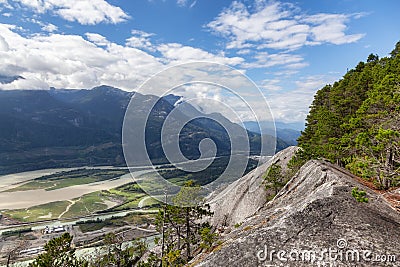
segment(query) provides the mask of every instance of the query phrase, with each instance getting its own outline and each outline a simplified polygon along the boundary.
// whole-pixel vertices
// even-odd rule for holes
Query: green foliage
[[[45,252],[36,257],[36,258],[33,262],[29,264],[29,267],[83,267],[88,266],[88,262],[84,260],[78,259],[75,255],[75,250],[72,246],[72,241],[73,237],[68,233],[64,233],[63,235],[57,238],[52,239],[44,246]]]
[[[400,52],[400,41],[398,42],[397,42],[394,50],[392,50],[390,54],[392,57],[396,57]]]
[[[265,175],[263,176],[265,188],[268,190],[269,189],[273,189],[274,193],[274,195],[276,195],[282,187],[286,184],[285,177],[282,173],[282,167],[276,164],[272,164],[268,169]],[[271,199],[273,199],[273,195]]]
[[[32,231],[32,228],[23,228],[15,230],[10,230],[2,232],[1,235],[6,237],[11,236],[20,236],[22,234],[27,233]]]
[[[308,152],[312,151],[309,149],[299,149],[295,154],[290,160],[287,165],[288,169],[287,173],[286,174],[287,179],[290,179],[306,162],[312,158],[312,154],[311,156]]]
[[[358,201],[356,202],[364,203],[368,203],[368,198],[366,196],[366,192],[358,189],[356,186],[354,189],[353,187],[351,194],[352,192],[352,196]]]
[[[181,255],[182,251],[178,249],[179,250],[170,250],[162,259],[162,266],[184,266],[185,262],[186,263],[182,254]]]
[[[45,251],[43,254],[38,255],[35,259],[29,266],[32,267],[87,267],[91,266],[102,267],[107,267],[111,266],[118,267],[132,267],[137,265],[140,266],[156,266],[154,265],[142,265],[139,261],[148,248],[146,242],[135,240],[131,241],[129,245],[124,245],[122,237],[112,233],[106,235],[103,240],[103,246],[106,250],[105,252],[93,257],[90,261],[84,259],[80,259],[75,256],[75,249],[72,244],[73,237],[68,233],[66,233],[61,236],[50,240],[44,247]]]
[[[114,227],[120,227],[126,225],[127,223],[121,220],[121,221],[116,222],[115,220],[109,219],[102,220],[98,218],[96,219],[98,220],[79,221],[75,224],[79,225],[80,230],[84,233],[103,229],[103,228],[108,226],[109,227],[113,226]]]
[[[137,267],[157,267],[161,265],[161,261],[159,257],[156,253],[152,252],[151,251],[147,257],[146,261],[141,261],[137,263]]]
[[[397,185],[400,174],[400,59],[399,55],[400,42],[398,42],[390,57],[380,58],[376,55],[370,54],[366,63],[361,62],[353,69],[347,72],[341,80],[331,85],[325,86],[316,93],[307,118],[306,128],[298,140],[299,147],[303,148],[289,164],[289,168],[294,171],[298,170],[299,166],[307,160],[322,158],[346,167],[355,174],[376,183],[379,187],[385,189]]]
[[[352,158],[350,162],[346,165],[347,170],[348,169],[354,174],[365,179],[369,179],[374,177],[376,176],[376,172],[374,168],[372,167],[374,164],[373,159],[372,159],[367,156],[363,157],[356,157]]]
[[[199,232],[201,239],[200,247],[204,249],[209,250],[213,245],[218,238],[218,234],[217,234],[214,232],[212,230],[210,226],[203,226],[199,231]]]
[[[218,237],[212,230],[210,225],[204,220],[212,215],[209,205],[203,205],[200,193],[201,188],[190,181],[183,186],[178,194],[174,197],[173,201],[178,206],[166,205],[159,212],[156,219],[156,225],[158,230],[162,236],[155,241],[160,246],[162,251],[160,256],[163,266],[182,266],[192,259],[196,250],[201,249],[209,249]]]
[[[123,246],[123,239],[113,233],[108,233],[104,238],[103,242],[107,249],[107,252],[103,255],[101,255],[94,260],[91,264],[91,266],[102,267],[114,266],[117,267],[133,267],[137,263],[147,250],[147,246],[144,241],[140,241],[134,240],[130,246]]]
[[[239,228],[242,224],[242,222],[241,223],[237,223],[233,226],[236,228]]]

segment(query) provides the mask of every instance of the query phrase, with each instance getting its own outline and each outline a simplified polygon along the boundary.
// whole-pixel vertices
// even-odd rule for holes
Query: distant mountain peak
[[[118,88],[106,85],[102,85],[95,87],[90,90],[95,91],[96,91],[108,94],[122,93],[126,93],[126,91],[124,91]]]
[[[164,101],[165,100],[172,105],[175,106],[179,105],[183,101],[183,97],[181,96],[177,96],[173,94],[170,94],[163,96]]]
[[[17,75],[10,75],[12,76],[0,74],[0,84],[7,84],[11,83],[16,80],[21,79],[25,79],[24,77]]]

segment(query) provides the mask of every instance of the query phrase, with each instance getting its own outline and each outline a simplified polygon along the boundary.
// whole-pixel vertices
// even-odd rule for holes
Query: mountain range
[[[258,122],[252,121],[244,121],[244,127],[248,130],[260,134],[264,134],[276,136],[282,140],[284,140],[288,145],[292,146],[297,145],[297,140],[300,136],[302,130],[304,130],[304,123],[290,123],[278,122],[262,121]],[[272,125],[275,125],[275,129],[272,128]]]
[[[135,107],[136,116],[146,116],[140,111],[145,110],[146,100],[157,96],[128,92],[108,86],[100,86],[92,89],[68,90],[64,89],[36,90],[0,90],[0,123],[2,127],[0,134],[0,174],[46,168],[92,165],[125,165],[121,143],[121,131],[125,112],[131,98],[134,94],[142,99],[141,104]],[[198,147],[199,142],[205,138],[211,138],[217,146],[217,155],[228,155],[230,151],[230,145],[229,136],[222,126],[210,119],[204,118],[198,118],[186,124],[179,136],[182,153],[189,158],[197,158],[200,154]],[[157,163],[165,163],[166,159],[161,146],[160,135],[162,123],[158,118],[160,114],[169,114],[176,105],[185,105],[182,110],[188,115],[202,115],[202,113],[187,103],[179,104],[180,96],[168,95],[158,100],[148,119],[149,131],[146,145],[150,158]],[[277,151],[287,147],[289,142],[267,135],[262,136],[258,133],[247,131],[249,137],[252,154],[256,154],[260,149],[261,138],[266,138],[271,142],[277,141]],[[215,119],[222,120],[233,129],[240,126],[231,122],[220,114],[206,115]]]

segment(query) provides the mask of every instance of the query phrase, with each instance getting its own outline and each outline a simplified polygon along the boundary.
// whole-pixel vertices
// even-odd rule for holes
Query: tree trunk
[[[188,207],[186,207],[186,259],[188,263],[190,259],[191,250],[190,252],[190,221],[189,214],[190,208]]]
[[[177,230],[178,239],[177,243],[177,247],[180,251],[181,244],[180,239],[181,241],[181,235],[180,228],[178,225]]]
[[[386,189],[390,188],[391,180],[387,178],[393,170],[394,168],[393,153],[392,148],[389,148],[386,152],[385,168],[384,179],[384,183],[385,189]]]
[[[163,266],[163,260],[165,248],[165,223],[166,209],[167,211],[166,207],[167,203],[166,205],[165,203],[164,208],[162,223],[162,239],[161,256],[161,266]]]
[[[387,151],[386,156],[385,167],[390,171],[394,170],[393,169],[394,162],[393,157],[393,153],[392,148],[389,148]]]

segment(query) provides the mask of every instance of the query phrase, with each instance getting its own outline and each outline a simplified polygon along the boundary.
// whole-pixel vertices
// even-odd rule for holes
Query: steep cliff
[[[222,192],[211,198],[207,201],[211,204],[211,208],[214,213],[212,220],[212,225],[225,226],[232,226],[240,223],[247,218],[253,215],[267,203],[267,196],[273,193],[269,191],[265,190],[262,177],[267,170],[273,163],[281,166],[284,171],[288,162],[299,148],[294,146],[291,146],[273,156],[269,161],[254,170],[236,181],[223,190]]]
[[[324,161],[313,160],[306,163],[273,200],[264,205],[262,199],[266,195],[259,189],[251,190],[251,184],[246,180],[259,180],[260,174],[268,168],[269,163],[239,180],[234,188],[225,190],[220,197],[219,205],[215,210],[218,220],[223,213],[228,215],[228,225],[243,220],[241,226],[224,235],[221,244],[213,249],[211,253],[201,255],[192,261],[192,266],[357,266],[400,266],[400,214],[381,192],[376,192],[363,185],[358,178],[343,169]],[[366,194],[367,202],[358,202],[352,194],[355,189]],[[289,148],[276,156],[292,153],[293,148]],[[390,193],[396,196],[396,191]]]

